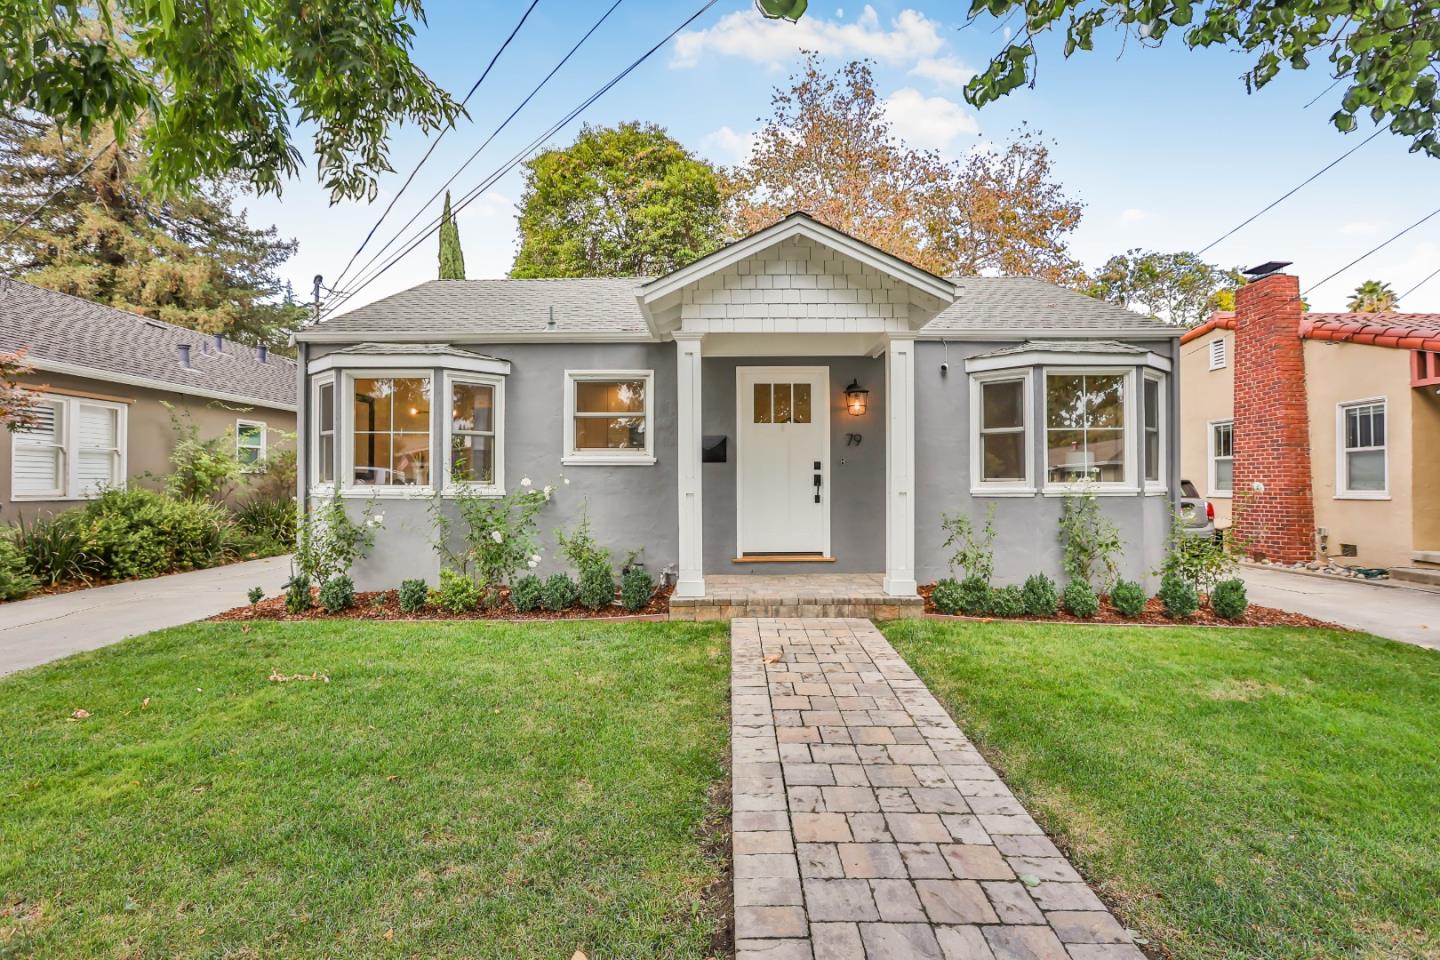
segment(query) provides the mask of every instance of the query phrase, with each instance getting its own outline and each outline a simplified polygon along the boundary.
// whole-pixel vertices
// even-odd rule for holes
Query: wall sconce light
[[[868,390],[860,387],[857,380],[852,380],[852,383],[844,391],[847,412],[853,416],[860,416],[865,414],[868,406]]]

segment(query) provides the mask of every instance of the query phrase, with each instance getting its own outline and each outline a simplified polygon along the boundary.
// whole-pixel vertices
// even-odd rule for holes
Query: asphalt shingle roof
[[[1073,290],[1030,277],[998,277],[969,276],[950,278],[962,288],[955,303],[945,309],[923,329],[926,334],[942,333],[1059,330],[1150,333],[1163,337],[1177,335],[1177,327],[1152,317],[1147,317],[1115,304],[1093,298]]]
[[[295,406],[297,393],[297,366],[293,360],[271,354],[263,364],[253,348],[226,341],[223,353],[216,353],[212,336],[18,281],[0,282],[0,351],[27,350],[27,359],[70,364],[86,368],[96,380],[107,380],[106,373],[143,378],[168,384],[178,391],[199,390],[225,394],[264,405]],[[191,369],[181,367],[177,346],[189,344]]]
[[[977,355],[971,359],[994,358],[1022,354],[1034,351],[1044,351],[1052,353],[1097,354],[1134,355],[1145,354],[1145,350],[1134,345],[1108,340],[1089,340],[1083,341],[1057,340],[1027,341],[1016,345]]]

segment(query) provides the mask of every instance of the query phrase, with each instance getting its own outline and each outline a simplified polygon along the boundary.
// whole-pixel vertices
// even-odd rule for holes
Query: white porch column
[[[890,596],[914,596],[917,591],[915,568],[915,512],[914,497],[915,431],[915,361],[913,336],[891,334],[888,339],[885,364],[886,378],[886,561],[884,591]]]
[[[681,331],[674,334],[677,349],[678,479],[678,526],[679,568],[675,597],[701,597],[705,595],[703,570],[701,462],[702,446],[702,381],[701,348],[703,335]]]

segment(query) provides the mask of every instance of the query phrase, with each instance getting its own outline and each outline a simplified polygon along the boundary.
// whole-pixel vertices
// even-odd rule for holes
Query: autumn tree
[[[22,385],[21,377],[34,371],[25,361],[25,351],[13,352],[0,352],[0,422],[11,432],[16,432],[30,425],[34,420],[38,394]]]
[[[446,190],[439,233],[438,278],[442,280],[465,280],[465,269],[463,251],[461,247],[458,226],[452,211],[450,192]]]
[[[1398,298],[1389,283],[1373,280],[1367,280],[1358,285],[1347,305],[1347,310],[1352,312],[1371,313],[1381,313],[1393,311],[1398,305]]]
[[[280,238],[275,227],[253,228],[234,206],[234,182],[197,184],[190,195],[158,200],[146,185],[147,161],[137,141],[105,151],[91,164],[95,142],[61,137],[53,126],[40,120],[0,116],[0,222],[16,225],[0,247],[0,268],[24,281],[155,318],[246,342],[279,345],[304,319],[304,308],[285,300],[277,270],[295,252],[295,241]]]
[[[660,275],[714,251],[722,240],[723,208],[718,174],[708,163],[692,155],[657,125],[628,122],[615,127],[584,127],[573,145],[546,151],[527,161],[519,222],[520,246],[510,273],[513,278]]]
[[[1225,269],[1208,263],[1191,252],[1165,253],[1133,249],[1109,259],[1093,276],[1085,291],[1089,295],[1154,315],[1174,324],[1188,326],[1203,320],[1215,309],[1233,308],[1233,291],[1246,280],[1237,269]]]
[[[771,115],[759,132],[749,159],[729,173],[731,233],[742,235],[766,226],[799,209],[827,224],[937,274],[975,274],[987,269],[1066,282],[1080,271],[1066,249],[1065,238],[1079,223],[1082,206],[1067,198],[1054,177],[1047,146],[1037,134],[1026,131],[996,150],[974,152],[962,161],[947,160],[934,151],[910,148],[895,135],[875,90],[869,63],[851,62],[834,73],[825,72],[814,54],[786,88],[773,91]]]

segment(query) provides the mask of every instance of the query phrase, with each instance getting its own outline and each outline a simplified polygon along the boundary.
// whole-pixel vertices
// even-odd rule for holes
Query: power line
[[[421,168],[426,163],[448,131],[453,128],[453,124],[442,127],[418,162],[414,166],[402,185],[352,256],[336,281],[337,285],[347,272],[410,185]],[[518,22],[496,51],[460,104],[462,110],[484,82],[500,57],[509,46],[540,0],[531,0]]]
[[[1354,266],[1429,220],[1440,214],[1440,207],[1438,207],[1419,220],[1390,237],[1347,264],[1306,289],[1299,295],[1302,297]]]
[[[28,213],[18,220],[0,239],[0,247],[8,242],[24,227],[37,216],[62,193],[74,185],[76,181],[92,168],[97,161],[117,143],[113,139],[90,157],[80,169],[65,179],[65,181]]]
[[[1365,140],[1351,148],[1278,198],[1197,252],[1197,256],[1205,253],[1287,199],[1377,137],[1381,133],[1388,129],[1388,125],[1376,129]]]
[[[1440,276],[1440,266],[1429,274],[1399,296],[1395,298],[1397,303],[1404,298],[1409,296],[1421,287],[1437,276]]]
[[[431,196],[370,258],[359,270],[359,275],[363,275],[441,195],[454,181],[509,124],[571,58],[599,27],[604,23],[623,0],[615,1],[505,119]],[[337,280],[337,287],[344,278],[345,270]]]
[[[716,4],[719,0],[708,0],[663,38],[525,147],[468,193],[453,207],[453,213],[457,214],[477,198],[522,160],[616,85],[667,44],[673,38]],[[431,221],[428,226],[375,272],[348,291],[327,311],[328,315],[398,263],[438,228],[442,216]]]

